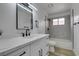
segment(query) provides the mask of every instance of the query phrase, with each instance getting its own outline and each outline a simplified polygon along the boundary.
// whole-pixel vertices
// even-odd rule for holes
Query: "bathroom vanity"
[[[23,31],[22,30],[27,32],[21,32],[21,33],[23,37],[17,37],[9,39],[0,39],[0,56],[44,56],[48,55],[49,48],[48,44],[49,36],[48,34],[36,34],[30,35],[30,30],[33,30],[33,12],[32,8],[30,8],[31,5],[27,3],[17,3],[16,6],[16,28],[17,32],[18,30],[21,31],[19,30]],[[4,31],[0,31],[0,35],[1,35],[5,32],[7,31],[2,32]],[[13,28],[15,27],[13,26],[12,31],[13,30],[14,30],[13,32],[14,32],[16,31],[14,29]],[[8,32],[7,35],[9,34]],[[11,13],[10,15],[12,15]],[[13,18],[12,20],[14,20]],[[14,37],[13,35],[12,37]],[[13,24],[14,25],[15,23]]]
[[[49,48],[48,44],[49,36],[48,34],[34,34],[36,35],[32,35],[27,37],[18,37],[10,39],[6,39],[0,40],[0,56],[44,56],[48,55]]]

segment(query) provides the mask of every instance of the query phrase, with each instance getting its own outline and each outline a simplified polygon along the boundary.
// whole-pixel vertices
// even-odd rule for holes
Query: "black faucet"
[[[25,35],[23,32],[22,34],[23,38]]]
[[[30,36],[30,29],[26,29],[26,32],[25,33],[21,33],[23,37],[26,36]]]
[[[30,29],[26,29],[26,36],[28,36],[28,35],[30,36],[30,32],[29,32],[30,31]],[[29,33],[28,32],[29,32]]]

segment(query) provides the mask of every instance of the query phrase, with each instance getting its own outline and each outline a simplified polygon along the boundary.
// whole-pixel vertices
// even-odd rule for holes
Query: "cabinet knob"
[[[39,51],[39,56],[42,56],[43,54],[43,50],[41,48]]]
[[[39,51],[39,56],[41,56],[41,51],[39,49],[38,53]]]
[[[43,49],[41,49],[41,56],[43,56]]]

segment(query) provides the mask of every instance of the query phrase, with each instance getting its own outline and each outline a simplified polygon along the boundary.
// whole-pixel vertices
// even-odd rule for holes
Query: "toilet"
[[[52,40],[49,40],[49,51],[51,52],[55,52],[55,48],[56,42]]]

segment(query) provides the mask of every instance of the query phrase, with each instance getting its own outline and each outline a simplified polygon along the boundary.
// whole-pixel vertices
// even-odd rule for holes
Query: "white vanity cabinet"
[[[49,51],[49,45],[48,47],[49,38],[48,37],[44,37],[42,40],[42,46],[41,44],[42,50],[42,54],[43,56],[47,56]]]
[[[34,42],[31,44],[31,56],[41,56],[41,50],[40,52],[41,48],[41,44],[40,46],[41,40],[38,40]]]
[[[31,56],[46,56],[47,55],[49,50],[48,43],[48,37],[44,37],[36,41],[31,44]]]
[[[0,56],[47,56],[48,55],[48,51],[49,51],[48,41],[49,41],[49,39],[47,35],[45,36],[45,35],[42,36],[42,35],[35,36],[34,38],[29,38],[29,40],[26,39],[26,38],[18,38],[18,39],[9,40],[7,42],[5,41],[5,42],[3,41],[4,43],[1,44],[0,42],[0,45],[6,44],[4,46],[5,46],[4,48],[3,47],[0,47],[2,50],[0,50]],[[12,44],[10,45],[10,44]],[[8,48],[8,47],[10,47]],[[0,41],[1,42],[1,41]],[[6,42],[6,43],[5,42]],[[5,47],[6,47],[6,48]],[[2,48],[3,48],[3,49]],[[5,48],[5,49],[4,49]]]

